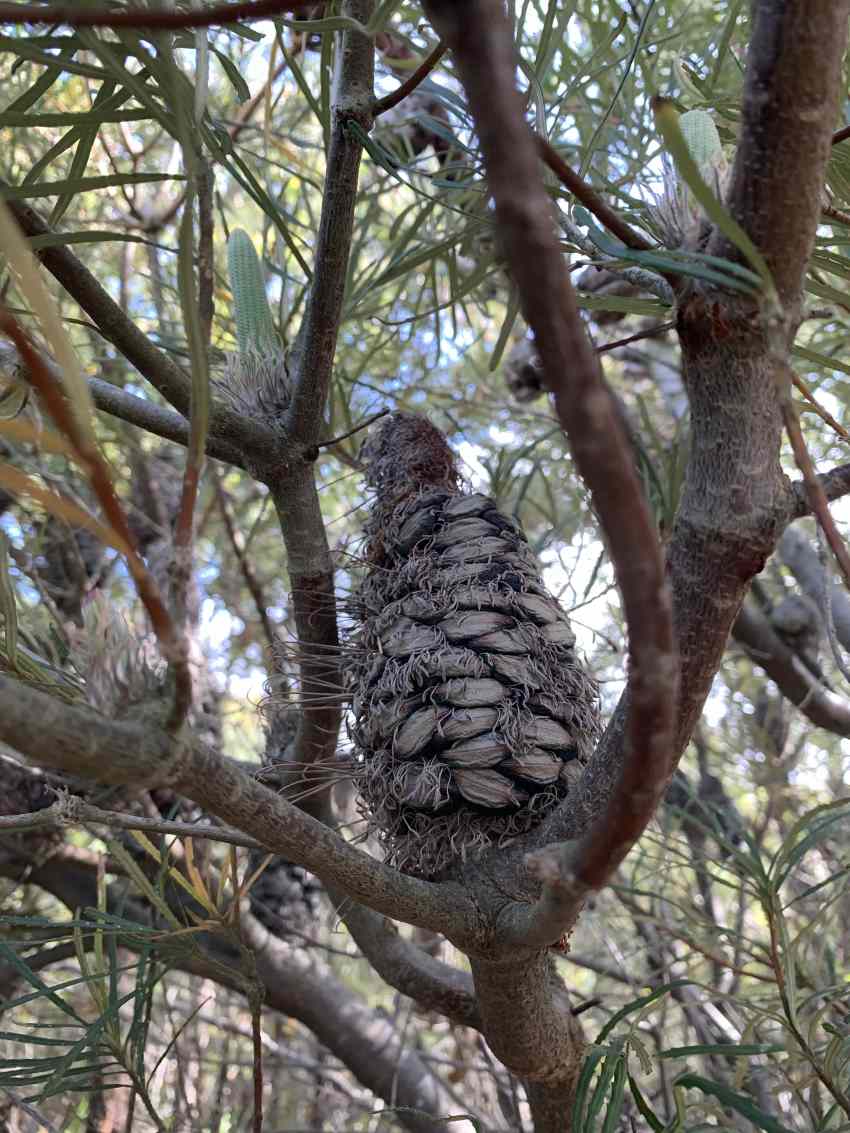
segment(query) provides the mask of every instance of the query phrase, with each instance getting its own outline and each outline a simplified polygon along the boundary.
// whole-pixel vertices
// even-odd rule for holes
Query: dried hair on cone
[[[598,687],[577,659],[568,617],[542,583],[540,566],[518,523],[484,495],[463,490],[455,458],[442,433],[422,416],[399,413],[384,418],[362,449],[368,482],[376,494],[366,526],[366,569],[352,602],[357,621],[350,640],[351,730],[362,809],[391,862],[406,872],[433,878],[457,860],[507,842],[535,826],[563,800],[578,779],[599,735]]]

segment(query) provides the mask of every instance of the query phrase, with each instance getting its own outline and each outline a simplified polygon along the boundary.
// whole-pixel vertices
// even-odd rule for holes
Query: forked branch
[[[463,935],[473,908],[458,886],[446,883],[439,885],[404,876],[353,847],[334,832],[263,785],[237,765],[193,738],[172,736],[146,719],[110,721],[90,710],[64,704],[26,684],[0,675],[0,739],[35,764],[94,779],[102,785],[167,786],[197,802],[204,810],[262,843],[268,850],[304,866],[323,881],[388,916],[445,934]]]

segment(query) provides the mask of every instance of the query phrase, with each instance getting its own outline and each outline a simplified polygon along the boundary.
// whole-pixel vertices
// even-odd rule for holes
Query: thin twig
[[[277,640],[277,636],[268,614],[267,604],[260,584],[248,558],[243,538],[235,526],[221,482],[221,478],[215,470],[212,477],[215,496],[228,538],[246,584],[253,600],[269,646],[273,654]]]
[[[667,331],[675,328],[675,320],[671,320],[666,322],[655,325],[643,331],[637,332],[634,334],[611,343],[595,347],[597,355],[609,352],[634,342],[649,338],[655,337]]]
[[[194,270],[194,191],[186,196],[181,224],[180,293],[184,316],[193,346],[193,370],[189,434],[180,495],[174,526],[172,549],[171,606],[178,625],[183,633],[187,619],[187,601],[192,573],[196,508],[205,461],[206,439],[208,432],[210,401],[208,379],[208,355],[206,338],[196,342],[196,332],[189,323],[200,306]],[[171,726],[177,729],[183,725],[191,709],[193,689],[190,683],[175,700]],[[191,181],[196,182],[196,175],[193,171]]]
[[[540,156],[547,166],[569,190],[605,227],[622,241],[628,248],[638,251],[650,250],[652,245],[624,221],[614,209],[604,202],[597,192],[572,170],[549,142],[538,134],[534,136]]]
[[[220,4],[198,11],[177,11],[88,9],[76,3],[66,5],[0,4],[0,24],[46,23],[74,27],[91,27],[153,29],[179,29],[221,26],[242,21],[266,19],[285,13],[324,5],[322,0],[244,0],[240,3]]]
[[[792,373],[792,380],[795,387],[811,405],[819,417],[832,428],[845,440],[850,441],[850,433],[825,409],[821,406],[812,393],[806,382],[795,373]]]
[[[380,115],[393,108],[417,88],[420,84],[437,65],[448,49],[446,44],[440,42],[410,77],[392,92],[374,103],[373,108],[373,116],[377,118]]]
[[[832,136],[832,145],[838,144],[850,137],[850,124],[834,132]]]
[[[88,824],[122,830],[134,830],[183,838],[204,838],[248,849],[256,850],[265,848],[261,843],[238,831],[212,825],[151,819],[105,810],[72,795],[63,794],[56,802],[46,808],[36,812],[0,817],[0,830],[20,832],[39,830],[60,830],[72,826]]]
[[[831,205],[827,205],[822,208],[822,213],[825,218],[850,227],[850,214]]]
[[[198,303],[204,343],[207,355],[209,358],[212,326],[215,310],[214,297],[215,277],[214,254],[214,220],[213,197],[214,178],[210,162],[204,157],[200,157],[197,181],[198,205]]]
[[[262,1133],[263,1121],[263,1051],[261,1021],[262,1023],[262,996],[255,996],[251,1012],[252,1052],[253,1082],[254,1109],[252,1129],[254,1133]]]
[[[317,447],[322,448],[330,447],[337,444],[369,426],[389,413],[390,409],[384,409],[367,418],[351,429],[346,432],[328,440],[320,442]]]

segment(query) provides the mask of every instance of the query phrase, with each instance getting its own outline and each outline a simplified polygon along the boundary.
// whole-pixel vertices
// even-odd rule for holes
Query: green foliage
[[[689,1133],[708,1128],[837,1133],[850,1119],[843,1107],[849,1061],[846,744],[785,706],[788,737],[772,748],[760,705],[777,694],[751,659],[732,646],[714,685],[702,737],[683,763],[698,798],[707,774],[719,778],[742,827],[733,832],[720,809],[667,805],[622,872],[619,887],[586,912],[560,968],[576,997],[595,1004],[581,1018],[593,1042],[576,1099],[576,1128],[591,1133],[644,1128]],[[320,42],[301,50],[288,21],[208,30],[209,83],[202,83],[195,34],[144,35],[124,29],[12,28],[1,39],[0,173],[8,200],[31,201],[58,230],[29,242],[33,251],[70,246],[142,331],[191,375],[196,406],[204,406],[227,354],[295,344],[310,286],[329,144],[338,5],[325,18],[298,23]],[[609,235],[552,176],[547,181],[583,316],[597,346],[641,336],[603,355],[606,374],[629,419],[638,467],[663,535],[670,533],[682,493],[689,438],[675,332],[653,330],[675,315],[662,288],[646,290],[633,279],[675,272],[697,289],[770,294],[765,267],[735,227],[704,167],[736,144],[750,5],[716,0],[524,0],[513,4],[520,81],[534,125],[654,247],[638,254]],[[450,170],[405,138],[348,126],[364,148],[326,435],[348,434],[373,412],[396,407],[425,411],[461,451],[464,476],[521,521],[572,619],[609,710],[621,689],[626,645],[616,591],[593,514],[544,401],[517,406],[503,385],[503,360],[524,329],[517,297],[505,274],[476,139],[449,53],[421,88],[434,103],[415,120],[454,148]],[[138,1128],[170,1109],[183,1065],[197,1066],[197,1110],[183,1107],[185,1122],[214,1128],[217,1089],[238,1128],[249,1128],[253,1080],[244,993],[218,990],[211,1022],[178,965],[183,936],[201,951],[226,919],[213,883],[192,898],[163,862],[139,862],[80,830],[76,845],[108,862],[108,884],[159,912],[157,930],[114,908],[67,917],[56,902],[14,879],[2,891],[2,960],[23,982],[4,1004],[0,1082],[72,1133],[85,1129],[84,1109],[64,1109],[66,1098],[123,1082],[139,1094]],[[229,531],[211,478],[203,481],[197,515],[198,647],[212,671],[225,752],[255,762],[264,747],[263,686],[297,689],[291,662],[297,637],[277,519],[265,488],[240,469],[221,465],[216,474],[234,532]],[[0,485],[0,666],[78,702],[91,695],[72,660],[74,631],[57,613],[41,508],[30,498],[8,502]],[[847,288],[850,271],[850,140],[833,147],[828,173],[828,201],[806,284],[806,311],[794,348],[802,376],[830,412],[846,425],[849,393]],[[410,1045],[434,1054],[433,1071],[471,1097],[498,1077],[470,1038],[398,1004],[330,913],[299,945],[323,950],[333,973],[369,1003],[404,1016]],[[374,1127],[374,1099],[302,1029],[264,1019],[278,1110],[270,1128],[303,1127],[316,1097],[328,1098],[349,1131]],[[357,432],[318,454],[314,470],[344,602],[357,571],[364,501]],[[27,422],[31,432],[0,429],[0,460],[88,508],[80,476],[34,432],[44,427],[20,384],[7,384],[3,374],[0,421]],[[682,183],[742,254],[741,264],[664,244],[653,214],[665,150],[675,158]],[[161,398],[60,289],[48,286],[82,371],[164,408]],[[93,426],[131,515],[142,512],[143,474],[162,442],[100,412]],[[209,352],[197,308],[194,142],[214,170],[214,307]],[[121,564],[107,547],[105,560],[82,582],[124,613],[140,638],[148,631]],[[422,57],[435,44],[418,3],[376,4],[372,29],[389,25]],[[63,367],[70,350],[3,266],[2,294]],[[88,946],[47,976],[26,963],[59,924]],[[805,418],[806,438],[818,463],[843,464],[847,446],[816,417]],[[659,129],[649,105],[653,93],[671,100],[680,128]],[[273,669],[259,607],[285,644],[283,665]],[[762,580],[777,600],[792,585],[786,569],[774,563]],[[407,76],[378,65],[380,95]],[[271,75],[276,76],[248,122],[239,116]],[[589,262],[612,274],[613,284],[593,290]],[[821,657],[837,697],[847,693],[835,664]],[[175,887],[194,914],[173,923]],[[230,851],[215,845],[209,859],[224,874]],[[502,1076],[501,1101],[517,1087]],[[696,149],[692,125],[706,129]]]

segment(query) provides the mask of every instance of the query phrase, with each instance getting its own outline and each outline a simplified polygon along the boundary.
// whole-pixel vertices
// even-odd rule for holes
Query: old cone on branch
[[[564,798],[579,777],[599,732],[597,687],[577,659],[568,618],[541,582],[540,567],[518,523],[482,494],[462,491],[455,459],[442,433],[422,417],[401,413],[385,418],[363,448],[368,480],[377,493],[366,528],[368,570],[354,597],[358,625],[352,639],[352,733],[364,809],[391,862],[408,872],[432,877],[455,860],[493,845],[501,845],[534,826]]]

